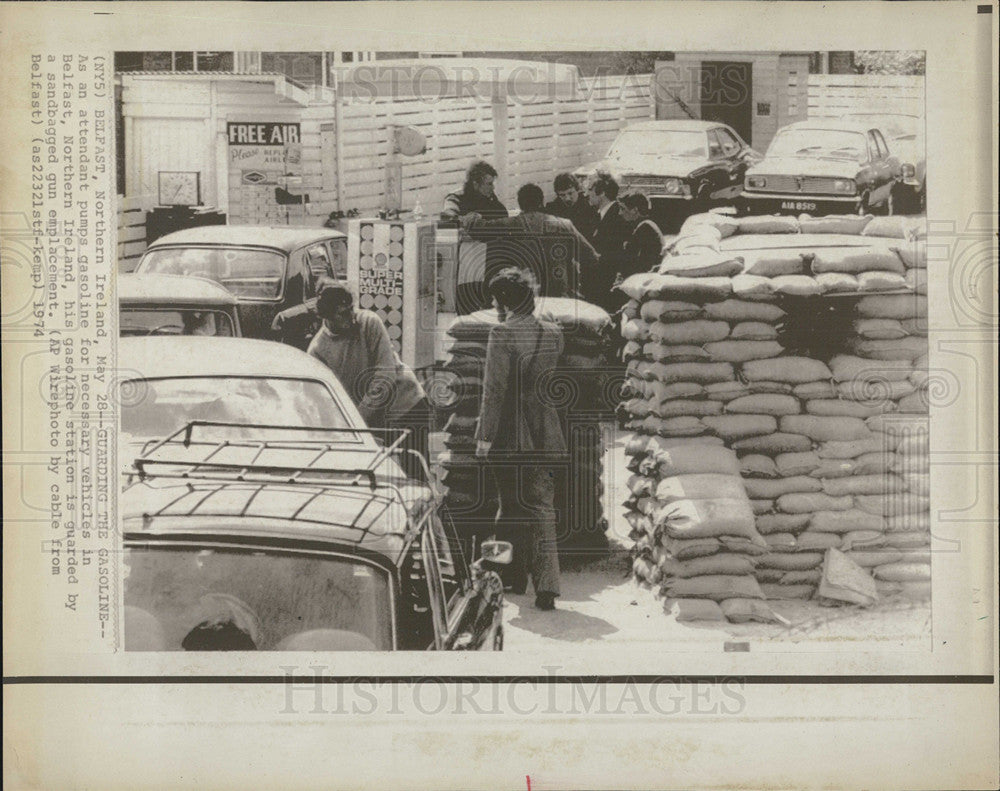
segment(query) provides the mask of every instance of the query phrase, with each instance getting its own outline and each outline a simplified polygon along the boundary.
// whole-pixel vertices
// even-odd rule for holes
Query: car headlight
[[[767,183],[765,178],[761,176],[752,176],[747,178],[747,188],[761,189],[766,187]]]
[[[675,195],[681,194],[683,190],[683,185],[679,179],[669,178],[664,181],[663,188],[666,194]]]
[[[856,192],[856,186],[854,180],[836,180],[834,183],[834,190],[839,193],[852,194]]]

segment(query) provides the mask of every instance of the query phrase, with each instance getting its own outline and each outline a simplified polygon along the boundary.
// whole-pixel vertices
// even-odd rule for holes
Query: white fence
[[[354,102],[325,93],[321,100],[297,106],[274,96],[275,88],[270,83],[249,84],[227,81],[210,90],[208,83],[191,85],[127,84],[125,94],[127,108],[125,149],[131,194],[119,199],[119,255],[123,272],[134,267],[146,244],[145,213],[153,204],[158,170],[199,170],[208,177],[210,201],[228,197],[228,215],[237,222],[269,222],[268,215],[242,205],[239,184],[227,177],[224,153],[220,160],[217,143],[228,116],[240,117],[256,108],[268,118],[302,122],[303,190],[313,199],[293,224],[320,225],[331,211],[356,209],[361,215],[372,215],[384,205],[385,166],[390,153],[389,127],[414,126],[426,136],[428,150],[416,157],[402,157],[402,209],[412,209],[418,199],[427,215],[440,211],[446,193],[462,188],[466,169],[476,158],[496,162],[495,136],[499,128],[506,139],[505,176],[498,185],[499,197],[511,208],[517,189],[526,182],[536,182],[550,195],[554,175],[602,157],[621,127],[655,117],[650,74],[581,79],[577,98],[507,104],[506,132],[496,121],[491,102],[473,98],[430,101],[397,97]]]
[[[418,197],[425,212],[438,212],[446,194],[462,187],[465,170],[474,159],[494,160],[494,123],[490,103],[468,99],[428,102],[417,99],[392,98],[343,106],[341,118],[342,137],[343,209],[356,208],[363,214],[379,209],[383,199],[383,165],[389,152],[388,126],[408,125],[419,129],[427,138],[427,151],[418,157],[402,158],[403,208],[412,208]],[[499,197],[510,207],[517,189],[524,183],[535,181],[549,193],[554,175],[603,156],[621,127],[654,117],[654,105],[650,91],[651,75],[630,75],[581,80],[579,98],[508,104],[506,178],[499,185]]]
[[[808,76],[808,118],[839,117],[847,113],[880,113],[924,115],[925,80],[923,76],[901,75],[847,75],[816,74]]]

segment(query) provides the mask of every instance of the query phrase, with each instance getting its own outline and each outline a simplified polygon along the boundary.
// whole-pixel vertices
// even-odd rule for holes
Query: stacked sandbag
[[[929,576],[929,568],[918,567],[927,545],[928,506],[926,448],[926,300],[913,273],[926,271],[920,226],[905,218],[837,217],[726,217],[699,215],[687,221],[656,273],[632,276],[622,286],[631,298],[623,328],[628,369],[622,420],[639,435],[717,441],[736,451],[758,531],[770,548],[755,564],[755,574],[766,596],[777,599],[813,598],[828,549],[863,553],[861,567],[872,569],[881,592],[917,593]],[[899,454],[900,436],[906,434],[906,454]],[[795,299],[831,295],[833,300]]]
[[[601,500],[603,475],[600,422],[609,410],[600,406],[609,401],[613,389],[606,381],[612,321],[603,309],[575,299],[544,297],[536,300],[536,317],[557,324],[563,331],[564,350],[557,369],[539,383],[545,398],[563,414],[569,452],[566,468],[557,471],[556,508],[559,519],[560,546],[587,547],[606,545],[603,505]],[[439,460],[447,490],[445,502],[461,530],[489,532],[496,512],[496,498],[484,462],[475,458],[474,436],[482,395],[482,381],[489,331],[500,321],[495,310],[484,310],[456,318],[447,331],[451,341],[443,369],[449,392],[435,400],[451,413],[445,428],[447,453]]]
[[[641,583],[658,588],[665,600],[665,609],[680,621],[727,620],[734,622],[776,620],[753,574],[757,557],[766,551],[766,544],[755,529],[753,513],[741,481],[736,454],[709,438],[666,438],[637,434],[626,449],[632,474],[628,482],[631,495],[625,506],[633,540],[633,573]]]

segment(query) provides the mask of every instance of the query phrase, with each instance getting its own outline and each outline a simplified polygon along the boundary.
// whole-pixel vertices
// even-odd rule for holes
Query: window
[[[878,129],[873,132],[879,152],[881,158],[885,158],[889,156],[889,151],[881,132]]]
[[[133,546],[125,549],[124,599],[125,609],[124,639],[126,651],[229,650],[370,650],[392,650],[392,598],[389,574],[382,568],[346,557],[323,554],[285,553],[270,549],[243,549],[194,544],[177,546]]]
[[[320,243],[307,248],[306,253],[306,259],[309,271],[314,282],[320,278],[327,277],[333,277],[333,272],[329,250],[325,243]]]
[[[619,134],[608,153],[608,159],[613,160],[623,156],[638,155],[652,155],[694,157],[706,157],[706,136],[704,132],[683,130],[661,130],[627,129]]]
[[[742,147],[735,137],[727,130],[723,128],[719,128],[714,130],[718,135],[722,148],[723,154],[728,157],[737,154]]]
[[[800,127],[792,129],[787,128],[779,132],[768,147],[767,156],[772,157],[791,156],[824,157],[858,160],[864,156],[866,142],[863,133],[829,129]]]
[[[223,311],[207,309],[203,310],[159,308],[152,307],[136,308],[121,306],[119,318],[120,333],[121,337],[157,335],[193,335],[223,337],[231,337],[235,335],[235,329],[232,318],[229,314]]]
[[[878,160],[881,158],[876,138],[873,131],[869,131],[868,136],[868,154],[869,160],[873,162]]]
[[[333,278],[344,280],[347,278],[347,251],[345,239],[332,239],[327,242],[329,250],[332,266]]]
[[[239,298],[254,300],[276,300],[281,297],[286,264],[285,256],[273,251],[234,247],[218,248],[193,246],[155,249],[148,252],[137,268],[145,273],[175,274],[204,277],[220,284]]]
[[[195,420],[245,424],[262,424],[332,428],[350,428],[351,424],[326,385],[319,381],[257,377],[206,377],[127,379],[121,385],[143,395],[140,399],[124,400],[121,408],[122,432],[137,438],[165,437]],[[246,429],[250,436],[259,436],[259,430]],[[342,434],[343,442],[349,442],[353,434]],[[329,440],[329,434],[319,433],[316,438]],[[302,432],[301,438],[307,439],[312,435]]]
[[[720,159],[724,157],[723,148],[715,129],[708,132],[708,148],[709,158],[714,159]]]

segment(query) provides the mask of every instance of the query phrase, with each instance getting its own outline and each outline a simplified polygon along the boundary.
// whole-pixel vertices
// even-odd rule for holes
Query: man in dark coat
[[[631,229],[631,234],[625,243],[625,254],[620,275],[622,280],[636,273],[650,272],[661,263],[663,254],[663,239],[659,227],[649,217],[650,204],[646,196],[636,191],[619,197],[620,213],[622,218]]]
[[[575,177],[569,173],[561,173],[555,177],[553,184],[556,198],[545,205],[544,211],[553,216],[570,220],[582,236],[588,240],[592,237],[597,225],[598,217],[596,210],[590,204]]]
[[[521,213],[516,217],[489,220],[472,217],[465,227],[466,232],[474,238],[484,240],[495,239],[499,251],[504,251],[495,262],[496,269],[488,267],[485,280],[487,284],[501,267],[511,266],[529,270],[539,283],[541,296],[566,297],[578,297],[581,272],[589,272],[597,266],[598,258],[593,248],[568,219],[552,216],[543,211],[544,196],[540,187],[529,183],[518,189],[517,200]]]
[[[624,245],[630,234],[630,229],[621,216],[617,200],[619,189],[617,182],[607,173],[599,172],[590,181],[587,188],[587,199],[597,212],[599,220],[591,241],[600,258],[600,265],[593,270],[590,277],[584,277],[581,291],[585,300],[613,312],[620,307],[620,301],[611,294],[617,276],[624,265]]]
[[[488,219],[501,219],[509,216],[507,209],[495,194],[496,169],[485,161],[476,161],[468,168],[464,188],[459,192],[449,193],[445,198],[440,217],[442,224],[464,224],[470,215]],[[504,256],[495,240],[486,246],[464,243],[460,235],[458,282],[456,286],[456,306],[459,314],[465,314],[489,306],[489,300],[485,292],[485,274],[486,270],[495,271],[503,266],[497,263]]]
[[[446,194],[440,217],[442,221],[454,221],[467,214],[474,212],[485,218],[491,219],[509,216],[508,211],[495,193],[495,183],[498,172],[486,161],[477,161],[470,166],[467,172],[465,184],[462,191]]]

